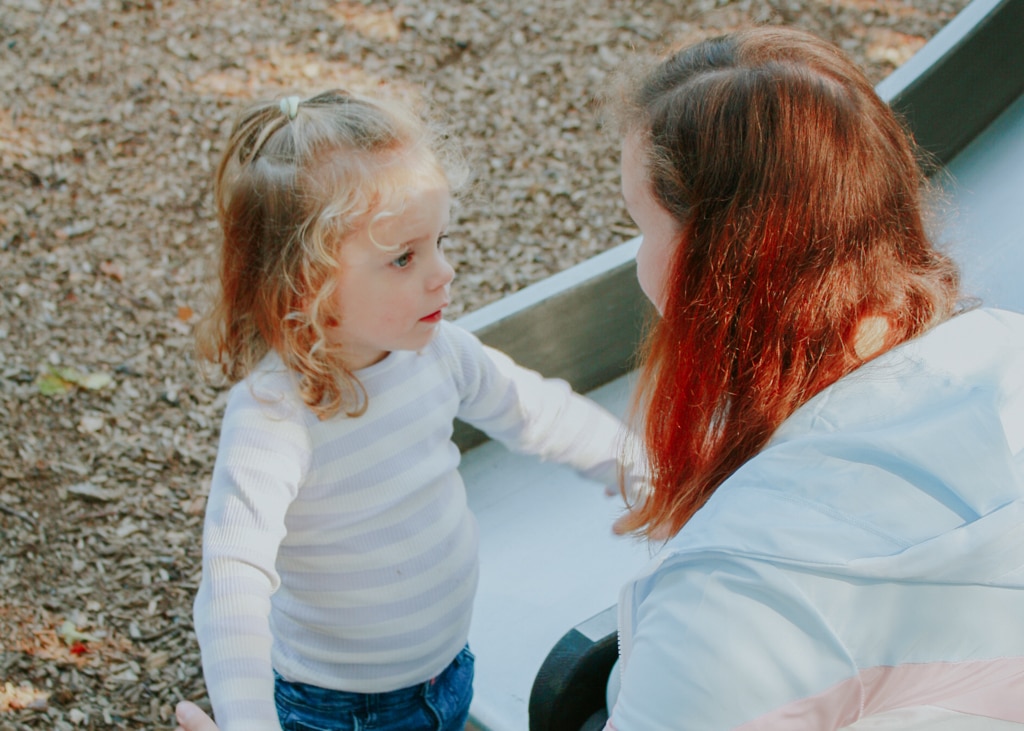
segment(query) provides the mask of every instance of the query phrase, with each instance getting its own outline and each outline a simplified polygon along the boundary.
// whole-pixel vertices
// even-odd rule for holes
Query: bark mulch
[[[370,89],[386,81],[421,97],[460,141],[472,176],[453,218],[450,255],[459,272],[452,318],[622,242],[636,233],[619,199],[616,144],[601,130],[593,102],[614,69],[631,54],[655,52],[674,40],[692,40],[752,23],[791,23],[840,42],[878,81],[917,50],[959,10],[964,0],[639,0],[452,0],[245,2],[238,0],[0,0],[0,588],[0,729],[168,728],[178,698],[206,701],[190,607],[200,574],[201,523],[225,390],[200,380],[192,354],[192,329],[204,304],[218,237],[211,204],[211,173],[235,113],[247,100],[342,86]]]

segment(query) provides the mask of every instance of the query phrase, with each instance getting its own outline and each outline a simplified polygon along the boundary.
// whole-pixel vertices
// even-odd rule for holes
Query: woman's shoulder
[[[1018,357],[1024,350],[1024,314],[1006,310],[979,307],[964,311],[930,329],[920,336],[898,346],[860,369],[867,373],[885,369],[891,365],[903,366],[910,362],[920,364],[926,372],[948,372],[953,375],[960,373],[967,377],[989,373],[1007,358]]]
[[[966,343],[970,345],[969,352],[978,349],[984,354],[996,350],[1024,350],[1024,314],[1012,311],[993,308],[978,307],[958,314],[929,331],[919,341],[937,348],[945,347],[963,351],[962,345]]]
[[[828,485],[831,476],[828,467],[817,469],[809,462],[774,465],[770,459],[752,469],[735,475],[724,483],[676,536],[663,546],[659,560],[670,564],[715,561],[743,564],[768,562],[781,565],[826,568],[842,566],[863,556],[886,555],[906,546],[901,537],[882,529],[870,519],[869,510],[862,511],[840,499],[830,499]]]

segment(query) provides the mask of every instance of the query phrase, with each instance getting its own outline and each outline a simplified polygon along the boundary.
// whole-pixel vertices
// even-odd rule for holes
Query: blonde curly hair
[[[214,302],[197,333],[198,358],[215,365],[231,384],[243,380],[270,351],[275,351],[289,369],[298,375],[301,398],[323,420],[342,410],[351,417],[365,412],[367,392],[341,359],[342,343],[332,342],[327,332],[341,320],[335,295],[339,243],[394,193],[394,177],[384,173],[394,163],[412,159],[424,162],[451,185],[458,163],[435,129],[401,103],[360,96],[341,90],[330,90],[302,101],[295,98],[263,102],[246,109],[236,122],[215,176],[215,197],[223,237],[219,266],[219,285]]]

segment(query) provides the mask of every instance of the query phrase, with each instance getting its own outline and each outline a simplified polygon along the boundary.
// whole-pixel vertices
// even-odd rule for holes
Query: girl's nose
[[[428,287],[432,290],[442,288],[447,286],[454,280],[454,269],[447,260],[442,251],[438,250],[436,255],[435,264],[435,270],[432,272]]]

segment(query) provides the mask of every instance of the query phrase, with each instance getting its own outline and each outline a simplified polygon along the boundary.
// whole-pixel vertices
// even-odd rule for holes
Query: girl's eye
[[[392,265],[400,269],[404,269],[412,262],[413,254],[411,251],[406,251],[392,261]]]
[[[438,237],[437,242],[437,246],[439,249],[443,247],[443,242],[449,238],[448,234],[442,234]]]

